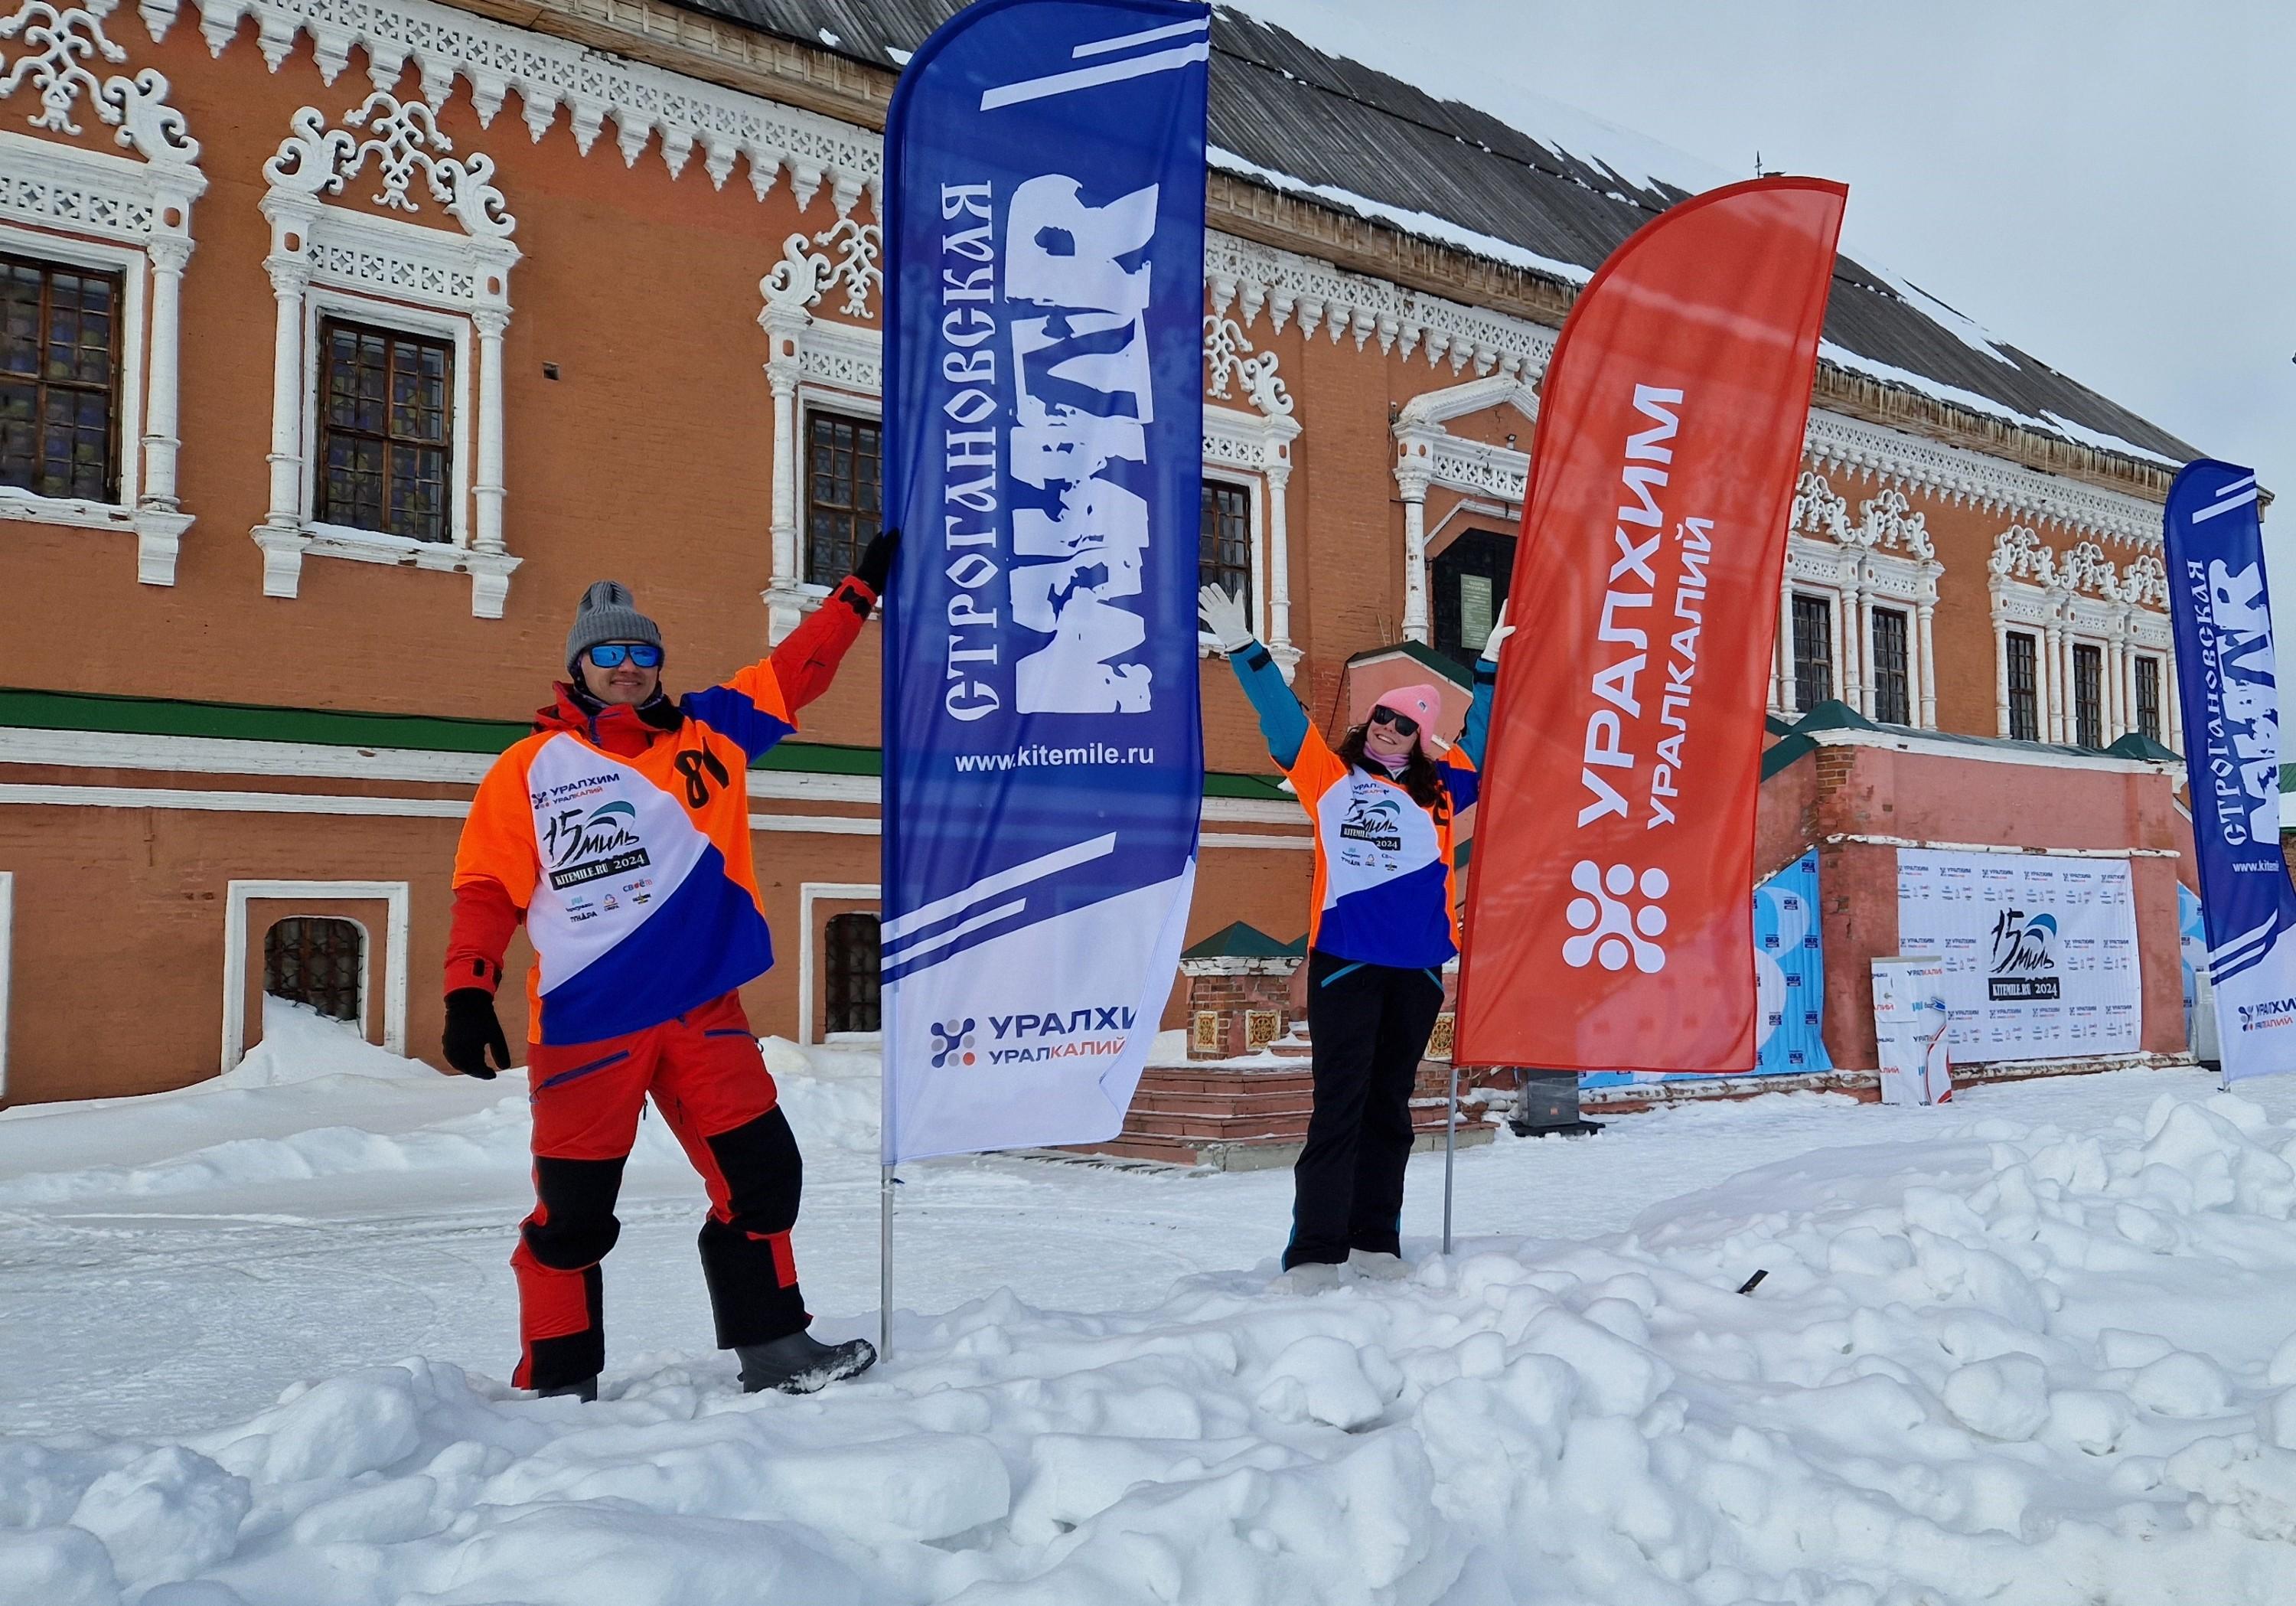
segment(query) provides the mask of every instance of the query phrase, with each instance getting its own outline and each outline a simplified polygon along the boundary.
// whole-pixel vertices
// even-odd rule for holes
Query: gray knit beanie
[[[603,579],[590,585],[578,603],[575,619],[567,638],[565,659],[570,671],[578,676],[578,661],[594,646],[612,641],[637,641],[662,647],[662,638],[656,622],[636,609],[632,592],[618,581]]]

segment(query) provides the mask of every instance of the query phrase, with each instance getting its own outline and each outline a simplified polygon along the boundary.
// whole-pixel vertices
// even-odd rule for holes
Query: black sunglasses
[[[1406,737],[1416,736],[1421,729],[1417,721],[1384,705],[1374,708],[1369,717],[1369,723],[1392,726],[1398,734]]]

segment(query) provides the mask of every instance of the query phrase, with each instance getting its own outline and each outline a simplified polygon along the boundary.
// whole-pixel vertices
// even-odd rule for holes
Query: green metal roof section
[[[1349,668],[1393,655],[1404,656],[1444,677],[1461,688],[1472,691],[1472,673],[1447,656],[1422,643],[1406,640],[1352,655],[1346,662]]]
[[[0,728],[275,742],[296,745],[493,755],[532,732],[531,721],[322,710],[0,687]],[[875,747],[785,740],[751,766],[767,771],[874,777],[882,774],[882,751]],[[1205,796],[1278,802],[1295,802],[1275,776],[1206,773]]]
[[[1229,925],[1183,951],[1182,959],[1254,959],[1299,957],[1306,951],[1306,935],[1284,943],[1255,927],[1240,921]]]
[[[2155,762],[2181,762],[2182,756],[2161,743],[2137,732],[2129,732],[2112,744],[2103,751],[2112,755]]]
[[[2153,762],[2179,762],[2182,755],[2138,733],[2129,733],[2104,749],[2094,749],[2075,745],[2035,742],[1922,729],[1869,720],[1840,700],[1829,698],[1815,705],[1763,754],[1759,778],[1766,781],[1817,747],[1811,733],[1833,730],[1862,730],[1935,743],[2005,752],[2088,758],[2105,756]]]

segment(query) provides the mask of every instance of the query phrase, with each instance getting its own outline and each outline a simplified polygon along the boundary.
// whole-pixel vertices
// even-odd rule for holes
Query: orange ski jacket
[[[480,785],[460,840],[454,878],[455,902],[445,972],[446,990],[497,986],[509,939],[522,918],[537,956],[529,976],[529,1041],[552,1044],[587,1042],[642,1030],[681,1015],[763,974],[773,963],[770,936],[753,869],[746,778],[749,765],[794,729],[796,711],[822,693],[876,599],[865,583],[851,577],[768,657],[719,685],[644,710],[616,705],[591,714],[561,685],[556,704],[537,712],[535,731],[503,754]]]

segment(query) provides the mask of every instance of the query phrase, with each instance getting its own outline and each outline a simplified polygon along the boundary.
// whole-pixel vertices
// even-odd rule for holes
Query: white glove
[[[1223,652],[1233,655],[1250,645],[1256,638],[1247,621],[1244,605],[1239,597],[1233,597],[1218,586],[1207,584],[1199,589],[1200,616]]]
[[[1515,628],[1506,622],[1507,605],[1503,603],[1480,654],[1480,659],[1496,663],[1499,659],[1505,639],[1513,633]]]

